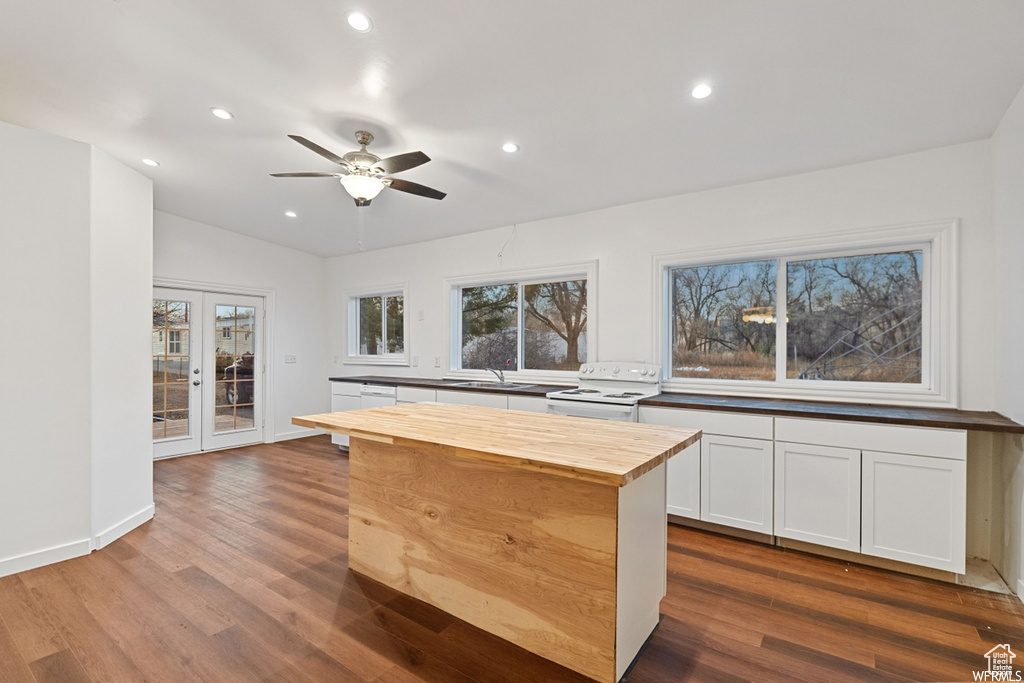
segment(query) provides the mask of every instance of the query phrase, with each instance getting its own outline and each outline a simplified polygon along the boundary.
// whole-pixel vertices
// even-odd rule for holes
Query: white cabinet
[[[649,406],[640,406],[639,422],[702,430],[704,435],[701,441],[669,459],[667,474],[667,513],[764,533],[772,534],[772,418],[767,416],[738,414],[722,411],[706,411]]]
[[[700,502],[701,520],[770,535],[773,531],[773,443],[767,440],[713,435],[707,435],[701,439],[701,498]]]
[[[504,394],[487,393],[470,391],[444,390],[438,389],[436,398],[437,402],[441,403],[461,405],[472,405],[504,409],[508,409],[508,396]]]
[[[436,395],[436,390],[418,387],[411,387],[399,385],[397,388],[397,403],[401,404],[406,403],[433,402],[437,400]]]
[[[331,382],[331,389],[332,393],[331,400],[331,412],[340,412],[359,409],[361,405],[360,393],[361,385],[357,383],[343,382]],[[331,434],[332,443],[341,447],[348,447],[349,439],[347,435],[339,434]]]
[[[509,410],[515,410],[527,412],[532,412],[543,413],[547,412],[547,400],[545,397],[510,395],[507,398]]]
[[[700,519],[700,442],[698,441],[669,459],[667,470],[667,513],[674,515],[695,519]]]
[[[780,442],[775,442],[774,534],[778,536],[856,552],[860,552],[861,504],[861,450]]]
[[[966,460],[872,451],[863,451],[863,500],[862,553],[960,573],[965,573],[966,513]]]

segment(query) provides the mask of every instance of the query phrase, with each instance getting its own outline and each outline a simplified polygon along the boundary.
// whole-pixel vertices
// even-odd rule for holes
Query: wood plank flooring
[[[81,558],[0,579],[0,681],[224,681],[537,682],[582,680],[578,675],[347,570],[347,461],[324,436],[156,462],[155,469],[156,518],[100,551]],[[629,682],[756,681],[973,680],[972,671],[986,668],[985,652],[1004,642],[1024,659],[1024,608],[1016,598],[907,576],[670,525],[668,594],[662,605],[662,621],[627,678]]]

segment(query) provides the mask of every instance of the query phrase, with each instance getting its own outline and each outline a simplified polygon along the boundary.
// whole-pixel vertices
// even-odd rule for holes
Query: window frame
[[[811,238],[796,238],[738,245],[696,251],[663,253],[654,257],[655,324],[654,355],[662,364],[662,390],[668,392],[695,392],[724,395],[765,397],[939,407],[958,408],[958,379],[959,375],[958,332],[958,220],[942,220],[829,234]],[[788,262],[899,251],[922,250],[923,271],[922,288],[922,382],[912,385],[877,382],[855,382],[836,380],[800,380],[786,377],[786,325],[776,325],[776,379],[771,381],[677,378],[671,377],[671,270],[675,268],[773,259],[777,261],[776,318],[785,321],[787,313],[786,289]]]
[[[347,309],[346,355],[343,360],[344,364],[410,366],[410,339],[408,283],[383,286],[348,291],[344,293]],[[399,353],[369,354],[359,354],[359,300],[366,298],[382,298],[382,314],[386,320],[386,297],[401,296],[403,301],[402,326],[403,351]],[[387,338],[386,326],[382,325],[385,347]]]
[[[447,295],[449,323],[444,377],[455,379],[494,379],[494,374],[486,370],[462,369],[462,326],[461,289],[506,284],[515,284],[522,290],[524,286],[553,282],[583,279],[587,284],[587,357],[585,362],[594,362],[597,357],[597,293],[598,261],[586,261],[539,268],[501,271],[481,274],[445,278],[445,288]],[[522,369],[522,358],[517,358],[517,370],[504,372],[507,381],[575,385],[578,380],[578,370],[556,370]],[[521,295],[517,310],[517,321],[520,331],[517,353],[522,355],[522,323],[523,304]]]

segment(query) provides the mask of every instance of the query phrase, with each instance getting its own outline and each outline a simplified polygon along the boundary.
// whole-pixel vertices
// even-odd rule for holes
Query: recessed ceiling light
[[[152,167],[156,167],[160,165],[159,162],[149,158],[145,158],[141,160],[145,164]]]
[[[347,21],[351,28],[360,32],[368,32],[371,28],[372,25],[370,19],[364,14],[360,12],[352,12],[347,17]]]
[[[508,153],[514,153],[520,150],[520,146],[512,142],[508,142],[502,145],[502,150]]]
[[[712,92],[712,87],[705,83],[703,83],[696,86],[691,92],[692,96],[697,99],[703,99],[709,96]]]
[[[229,120],[234,118],[232,113],[225,109],[216,107],[214,107],[209,110],[216,117],[225,120]]]
[[[293,218],[297,217],[297,213],[293,211],[285,211],[285,216],[292,218]]]

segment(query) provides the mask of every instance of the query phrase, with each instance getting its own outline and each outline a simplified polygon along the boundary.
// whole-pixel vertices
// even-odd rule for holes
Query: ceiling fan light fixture
[[[149,158],[145,158],[141,160],[145,165],[153,167],[157,167],[160,166],[159,162]]]
[[[355,173],[341,176],[340,182],[350,196],[358,201],[361,200],[371,200],[377,196],[384,188],[384,182],[380,179],[372,176]]]
[[[502,150],[507,153],[514,153],[520,150],[519,145],[513,142],[507,142],[502,145]]]
[[[359,32],[367,32],[371,29],[372,24],[368,16],[360,12],[350,12],[347,17],[347,22],[351,28]]]
[[[234,118],[233,114],[229,111],[225,109],[217,107],[211,107],[210,110],[211,114],[216,117],[223,120],[229,120]]]

